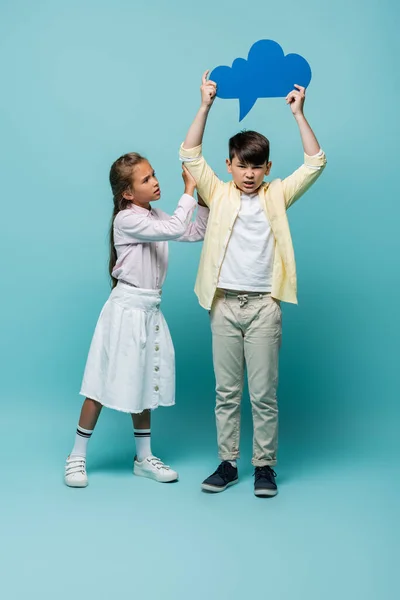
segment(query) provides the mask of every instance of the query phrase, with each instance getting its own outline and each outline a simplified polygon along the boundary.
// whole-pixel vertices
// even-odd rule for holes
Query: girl
[[[186,169],[182,173],[185,190],[173,215],[169,216],[150,204],[160,199],[161,192],[155,173],[148,160],[136,153],[129,153],[119,158],[111,167],[110,182],[114,198],[114,206],[110,234],[110,256],[109,269],[113,284],[113,289],[101,312],[90,348],[80,393],[85,396],[73,448],[65,464],[65,484],[71,487],[86,487],[88,483],[86,468],[86,448],[103,406],[132,414],[136,447],[134,474],[154,479],[160,482],[170,482],[178,479],[178,474],[152,454],[150,439],[150,411],[160,406],[172,406],[175,402],[175,375],[174,350],[167,324],[160,310],[161,290],[166,275],[168,262],[168,239],[193,242],[203,240],[208,220],[208,210],[199,197],[199,205],[195,222],[190,221],[197,201],[193,198],[195,182]]]

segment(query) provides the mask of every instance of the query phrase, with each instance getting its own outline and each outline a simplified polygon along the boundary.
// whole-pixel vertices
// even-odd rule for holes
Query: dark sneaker
[[[204,481],[202,484],[202,490],[210,492],[222,492],[228,487],[237,483],[238,481],[238,469],[232,465],[229,461],[223,461],[214,473],[206,479]]]
[[[274,470],[269,466],[263,466],[261,467],[256,467],[254,475],[255,476],[254,487],[254,492],[256,496],[267,497],[275,496],[278,492],[277,486],[275,480],[276,474]]]

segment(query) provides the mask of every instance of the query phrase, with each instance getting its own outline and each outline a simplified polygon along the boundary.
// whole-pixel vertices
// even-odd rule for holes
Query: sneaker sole
[[[170,483],[178,481],[179,477],[178,475],[171,476],[169,477],[165,476],[160,478],[156,476],[156,474],[143,470],[138,467],[134,466],[133,474],[137,476],[144,477],[162,483]]]
[[[226,484],[225,486],[221,487],[213,486],[209,484],[205,484],[203,483],[201,487],[203,491],[205,491],[215,493],[223,492],[224,491],[229,487],[239,482],[238,478],[233,481]]]
[[[273,497],[277,495],[278,491],[279,490],[260,489],[258,490],[254,490],[254,492],[255,496],[260,497]]]
[[[88,486],[88,481],[84,482],[80,482],[68,483],[65,479],[64,482],[67,487],[76,488],[84,488]]]

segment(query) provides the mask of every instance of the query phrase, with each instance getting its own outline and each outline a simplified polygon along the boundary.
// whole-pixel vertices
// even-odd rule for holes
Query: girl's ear
[[[123,193],[123,197],[125,200],[132,201],[133,201],[134,197],[134,195],[129,188]]]

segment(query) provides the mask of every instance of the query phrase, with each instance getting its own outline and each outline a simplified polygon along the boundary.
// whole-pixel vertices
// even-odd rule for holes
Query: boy
[[[252,131],[242,132],[229,139],[229,159],[225,162],[233,180],[226,184],[219,180],[203,158],[201,145],[208,114],[216,96],[216,83],[207,80],[208,70],[203,76],[201,88],[201,106],[180,149],[180,157],[196,181],[198,191],[211,210],[195,288],[201,306],[210,311],[214,368],[216,380],[216,422],[220,464],[216,471],[202,483],[202,490],[219,492],[238,482],[237,460],[239,456],[240,414],[244,369],[246,363],[253,420],[253,464],[255,468],[254,493],[258,496],[273,496],[277,494],[276,475],[272,467],[276,464],[278,411],[276,395],[278,380],[278,358],[281,341],[281,316],[280,301],[297,303],[297,286],[295,260],[286,211],[319,177],[326,164],[326,158],[303,113],[305,89],[297,85],[286,100],[298,125],[305,155],[304,164],[288,178],[267,183],[262,180],[270,173],[269,142],[263,135]]]

